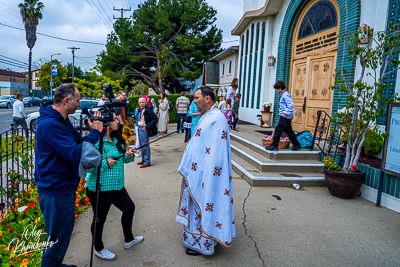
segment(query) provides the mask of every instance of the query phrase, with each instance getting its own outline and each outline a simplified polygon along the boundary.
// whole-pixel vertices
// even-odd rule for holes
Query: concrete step
[[[242,160],[248,163],[254,167],[258,170],[262,172],[274,172],[309,173],[322,173],[323,164],[321,161],[313,160],[303,160],[303,155],[299,154],[297,160],[289,160],[281,159],[282,152],[278,151],[277,161],[272,161],[271,159],[265,158],[261,155],[256,153],[252,150],[238,143],[232,144],[231,142],[231,150],[233,155],[235,155]]]
[[[301,187],[310,186],[319,186],[323,187],[325,184],[323,173],[312,173],[302,172],[290,173],[289,171],[279,172],[263,172],[259,170],[255,167],[251,165],[236,155],[232,153],[232,170],[234,171],[251,185],[254,186],[266,186],[270,187],[285,186],[290,186],[294,183],[298,183]]]
[[[304,150],[302,149],[297,151],[293,151],[290,149],[280,149],[278,152],[278,160],[309,160],[320,161],[320,157],[321,151],[316,151]],[[231,144],[236,145],[234,144],[239,144],[246,147],[251,150],[267,159],[272,160],[274,151],[267,151],[264,147],[260,145],[250,141],[231,132],[230,135],[231,140]],[[261,145],[261,138],[260,143]]]

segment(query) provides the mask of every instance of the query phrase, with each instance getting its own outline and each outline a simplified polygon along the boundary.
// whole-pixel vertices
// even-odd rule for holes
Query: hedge
[[[177,98],[178,98],[182,95],[178,94],[169,94],[168,96],[168,100],[171,100],[173,103],[173,109],[170,115],[169,119],[169,123],[176,123],[177,121],[177,112],[175,106]],[[140,95],[136,95],[134,96],[130,96],[129,99],[129,107],[128,111],[130,112],[134,112],[135,109],[138,105],[138,99],[142,96]],[[158,105],[159,107],[158,100],[162,99],[161,98],[160,95],[149,95],[148,98],[153,98],[157,106],[157,107],[159,111]],[[186,95],[186,97],[190,99],[193,95]]]

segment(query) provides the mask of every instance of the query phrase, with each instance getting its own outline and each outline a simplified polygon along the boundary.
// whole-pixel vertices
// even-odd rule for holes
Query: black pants
[[[282,132],[286,132],[284,133],[288,134],[289,138],[293,145],[293,146],[297,146],[300,145],[292,129],[292,125],[291,124],[292,120],[286,118],[280,117],[278,124],[275,128],[275,134],[274,132],[273,143],[270,145],[273,146],[278,147],[278,146]]]
[[[181,132],[184,133],[183,122],[187,121],[186,120],[187,113],[177,113],[177,130],[181,129]]]
[[[232,124],[232,128],[235,129],[236,129],[237,123],[239,119],[238,116],[236,117],[237,114],[236,113],[232,113],[232,114],[234,118],[234,120]]]
[[[131,242],[134,238],[132,231],[132,225],[135,208],[135,206],[133,202],[125,188],[123,188],[120,190],[104,191],[100,192],[98,205],[99,207],[97,216],[99,220],[96,225],[95,246],[96,251],[100,251],[104,248],[102,240],[102,236],[104,224],[106,220],[108,213],[112,204],[122,211],[121,223],[122,225],[125,242]],[[96,201],[97,197],[96,192],[91,191],[87,190],[87,196],[89,197],[93,210],[94,215],[96,211]],[[94,235],[94,222],[92,222],[91,229],[92,235],[92,239]]]

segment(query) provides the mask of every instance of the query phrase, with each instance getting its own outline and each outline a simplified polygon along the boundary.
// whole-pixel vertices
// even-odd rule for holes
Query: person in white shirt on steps
[[[29,140],[29,136],[28,127],[26,121],[27,117],[28,118],[24,112],[23,94],[17,94],[17,100],[14,102],[13,107],[13,113],[12,117],[13,121],[13,128],[15,129],[19,127],[17,126],[21,126],[24,130],[25,128],[25,136],[26,140]]]

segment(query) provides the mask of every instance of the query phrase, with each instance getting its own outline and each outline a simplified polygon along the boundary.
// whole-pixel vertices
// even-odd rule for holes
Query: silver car
[[[75,113],[68,116],[73,126],[79,130],[80,124],[80,118],[82,110],[82,109],[86,107],[89,111],[91,107],[97,106],[97,105],[99,101],[93,100],[80,100],[80,102],[81,106],[77,109]],[[31,130],[36,131],[37,125],[36,119],[40,116],[39,112],[35,112],[28,114],[28,118],[26,121]],[[87,118],[87,115],[83,115],[82,118],[85,119]]]
[[[8,109],[12,108],[13,103],[17,100],[15,95],[4,95],[0,97],[0,107],[5,108],[10,108]]]

